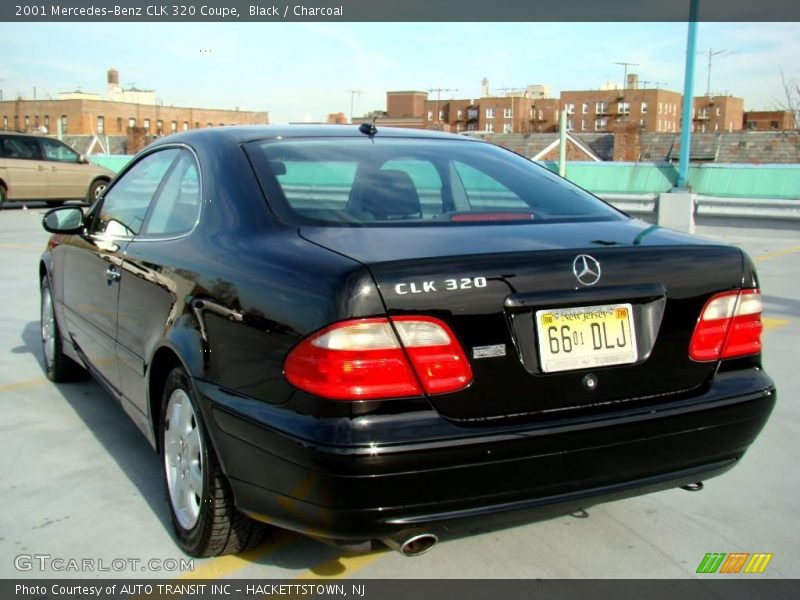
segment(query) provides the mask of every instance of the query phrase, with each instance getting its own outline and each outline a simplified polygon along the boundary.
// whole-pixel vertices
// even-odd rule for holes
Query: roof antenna
[[[359,127],[359,131],[363,134],[368,135],[372,139],[377,132],[377,128],[375,127],[375,123],[378,117],[374,115],[371,123],[362,123]]]

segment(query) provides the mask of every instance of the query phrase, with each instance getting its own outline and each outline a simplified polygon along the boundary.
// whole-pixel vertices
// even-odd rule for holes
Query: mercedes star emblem
[[[575,257],[573,264],[573,272],[578,281],[585,286],[590,286],[595,284],[599,281],[601,274],[601,268],[599,262],[590,255],[582,254]]]

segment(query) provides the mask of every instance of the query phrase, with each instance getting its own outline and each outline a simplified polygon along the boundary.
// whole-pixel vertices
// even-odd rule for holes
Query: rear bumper
[[[199,382],[210,432],[240,509],[258,519],[316,536],[348,540],[381,538],[403,529],[422,528],[435,531],[479,518],[482,524],[504,524],[564,513],[582,507],[707,479],[731,468],[759,433],[774,406],[776,396],[772,381],[762,371],[755,369],[718,374],[712,387],[702,396],[647,410],[619,412],[605,418],[512,427],[460,426],[439,417],[434,411],[352,419],[320,419],[296,414],[244,397],[233,395],[211,384]]]

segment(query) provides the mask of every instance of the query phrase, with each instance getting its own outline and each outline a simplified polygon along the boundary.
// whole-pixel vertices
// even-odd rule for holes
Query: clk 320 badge
[[[487,278],[481,276],[472,278],[452,278],[444,280],[433,280],[414,282],[399,283],[394,286],[395,293],[399,295],[437,292],[442,291],[449,291],[464,290],[476,288],[485,288],[487,285]]]

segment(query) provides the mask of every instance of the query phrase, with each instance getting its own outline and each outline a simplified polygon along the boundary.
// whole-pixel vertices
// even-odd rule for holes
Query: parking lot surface
[[[180,578],[226,577],[272,579],[334,577],[373,578],[693,578],[706,552],[773,553],[773,557],[761,577],[800,578],[800,470],[796,464],[800,437],[797,372],[800,331],[800,240],[742,233],[725,239],[744,248],[757,262],[765,304],[764,364],[778,387],[778,404],[764,431],[738,466],[726,475],[709,481],[701,493],[672,490],[588,509],[588,518],[569,516],[442,541],[431,552],[414,559],[383,549],[355,557],[301,535],[275,530],[262,546],[243,555],[187,561],[172,540],[157,456],[117,404],[92,380],[55,386],[43,376],[40,345],[37,265],[48,236],[39,226],[44,209],[33,205],[28,209],[16,207],[0,212],[0,411],[0,483],[3,505],[0,515],[0,577],[141,577]],[[92,568],[65,570],[70,558],[91,561]]]

